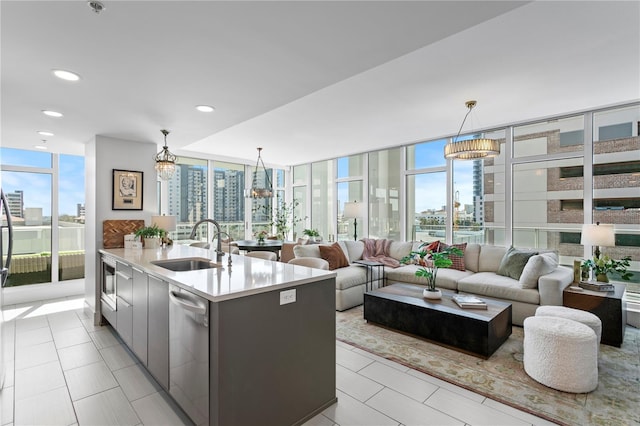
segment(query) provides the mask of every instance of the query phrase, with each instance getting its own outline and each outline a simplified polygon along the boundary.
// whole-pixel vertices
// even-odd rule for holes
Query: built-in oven
[[[115,326],[115,314],[117,306],[116,299],[116,262],[115,258],[103,254],[101,257],[101,293],[100,298],[101,312],[102,316],[108,320],[111,324]]]

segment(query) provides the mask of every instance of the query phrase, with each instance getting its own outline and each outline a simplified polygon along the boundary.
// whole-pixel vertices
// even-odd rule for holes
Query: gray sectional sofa
[[[558,265],[557,254],[550,251],[533,256],[528,261],[519,280],[497,274],[501,262],[508,248],[498,246],[474,244],[467,244],[464,253],[465,270],[439,269],[436,282],[438,288],[476,295],[485,298],[506,301],[513,305],[513,324],[521,325],[526,317],[534,315],[537,307],[541,305],[562,305],[562,292],[573,280],[573,272],[570,268]],[[336,310],[342,311],[363,303],[366,279],[366,268],[353,262],[362,258],[365,244],[361,241],[340,241],[339,244],[349,262],[349,266],[336,269]],[[425,284],[425,280],[414,275],[419,266],[410,264],[395,268],[385,267],[384,272],[387,284],[398,282]],[[394,242],[389,247],[389,256],[398,261],[413,251],[418,251],[421,242]],[[319,245],[302,245],[294,247],[295,257],[321,257]]]

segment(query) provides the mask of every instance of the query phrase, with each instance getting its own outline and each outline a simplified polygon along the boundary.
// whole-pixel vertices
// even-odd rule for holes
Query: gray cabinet
[[[125,344],[131,348],[133,339],[132,331],[133,319],[133,299],[132,295],[133,289],[133,271],[130,265],[118,261],[116,264],[116,314],[117,318],[116,329]]]
[[[143,272],[133,267],[133,289],[132,293],[133,309],[133,327],[132,331],[133,345],[131,348],[143,365],[147,366],[147,355],[148,347],[147,343],[148,337],[147,329],[148,325],[148,290],[147,275]]]
[[[168,390],[169,386],[169,294],[168,283],[161,280],[149,274],[148,279],[148,345],[147,368],[161,386]]]

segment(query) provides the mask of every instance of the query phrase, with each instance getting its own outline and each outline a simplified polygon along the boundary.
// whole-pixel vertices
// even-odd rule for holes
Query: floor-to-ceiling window
[[[447,140],[439,140],[407,146],[406,151],[406,238],[414,240],[431,241],[439,239],[444,240],[445,236],[446,210],[447,201],[446,164],[443,154],[444,146]]]
[[[361,154],[347,157],[342,157],[337,159],[337,178],[336,182],[337,196],[337,240],[344,240],[364,237],[368,235],[366,228],[367,209],[365,201],[363,197],[363,175],[365,156]],[[357,213],[354,216],[347,211],[345,215],[345,203],[358,203],[361,207],[356,209]],[[333,236],[329,234],[329,239],[332,240]]]
[[[329,235],[336,235],[333,217],[334,208],[336,199],[335,192],[335,181],[334,160],[311,163],[311,228],[317,230],[324,239],[329,239]]]
[[[369,238],[384,238],[396,240],[401,240],[400,200],[401,186],[401,147],[370,153],[368,157],[369,217]]]
[[[615,224],[615,247],[602,248],[603,253],[617,259],[627,256],[631,257],[631,268],[636,272],[632,280],[640,284],[640,110],[640,105],[600,111],[593,114],[593,160],[592,179],[593,183],[592,222],[597,222]],[[636,291],[640,290],[640,286],[635,285]]]
[[[308,228],[309,219],[308,218],[308,207],[307,192],[308,174],[309,166],[305,164],[306,165],[293,166],[292,189],[293,193],[291,198],[294,202],[294,215],[298,220],[293,222],[293,237],[294,239],[302,237],[304,229]]]
[[[7,199],[13,223],[13,255],[7,287],[29,284],[55,282],[80,278],[84,276],[84,158],[78,156],[60,155],[44,152],[2,148],[0,152],[2,157],[2,189]],[[3,256],[5,256],[9,243],[6,217],[2,221]]]
[[[212,186],[213,200],[213,218],[221,225],[222,231],[226,232],[233,240],[240,240],[245,238],[245,166],[241,164],[218,161],[213,161],[213,178],[214,182]]]
[[[195,223],[208,217],[208,168],[206,160],[184,157],[178,157],[176,171],[167,184],[167,214],[177,216],[177,230],[169,234],[171,238],[180,240],[187,239]],[[202,240],[208,240],[207,226],[198,227],[195,239]]]
[[[577,258],[581,258],[583,250],[579,243],[579,233],[584,220],[583,210],[584,190],[584,179],[574,171],[583,169],[584,137],[585,120],[583,115],[568,117],[514,127],[513,133],[512,178],[512,233],[512,242],[513,246],[552,249],[559,252],[561,264],[570,265]]]

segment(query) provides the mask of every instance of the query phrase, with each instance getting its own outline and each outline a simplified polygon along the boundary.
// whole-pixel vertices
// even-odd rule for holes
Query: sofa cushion
[[[314,244],[307,244],[305,245],[297,245],[293,247],[293,251],[296,258],[299,257],[312,257],[321,258],[319,249],[320,245]]]
[[[392,241],[389,247],[389,256],[399,261],[410,253],[412,246],[412,242],[404,242]]]
[[[489,245],[481,245],[478,263],[478,272],[496,272],[499,267],[503,257],[507,250],[505,247]]]
[[[364,286],[366,281],[366,277],[367,269],[364,267],[354,265],[346,267],[335,270],[336,274],[336,290],[344,290],[361,285]]]
[[[345,245],[348,260],[351,263],[356,260],[362,259],[363,254],[365,246],[363,241],[355,241],[348,240],[344,241],[340,241],[340,243]]]
[[[502,259],[499,267],[496,273],[499,275],[506,276],[514,279],[519,280],[523,270],[529,259],[533,256],[538,254],[537,251],[518,249],[510,247],[504,255]]]
[[[461,292],[474,294],[480,296],[486,296],[507,301],[514,301],[538,305],[540,304],[539,292],[534,289],[522,289],[518,281],[508,277],[502,276],[492,272],[480,272],[458,280],[458,291]]]
[[[466,248],[464,252],[464,261],[466,270],[473,272],[478,272],[478,264],[481,246],[480,244],[468,243]]]
[[[533,289],[537,288],[538,284],[538,279],[542,276],[550,273],[556,269],[558,265],[558,255],[554,252],[544,252],[529,258],[527,263],[524,268],[520,277],[519,282],[522,288]]]
[[[464,259],[465,261],[464,253],[466,249],[467,243],[464,243],[448,245],[440,242],[439,249],[440,252],[450,247],[456,248],[460,249],[463,253],[462,255],[449,254],[449,258],[452,262],[451,269],[455,269],[461,271],[465,271],[466,269]]]
[[[319,245],[320,256],[329,263],[329,270],[333,270],[349,266],[349,262],[341,246],[337,242],[331,245]]]
[[[427,282],[425,278],[417,277],[416,278],[415,273],[420,267],[419,265],[407,265],[394,269],[385,269],[385,272],[387,283],[397,282],[401,282],[424,285],[426,286]],[[468,271],[461,271],[445,268],[439,268],[436,279],[436,287],[453,290],[457,290],[457,281],[462,278],[471,275],[472,273]]]

